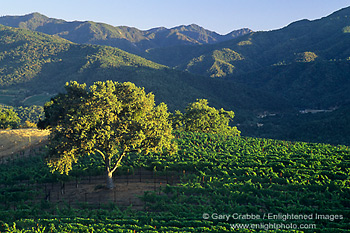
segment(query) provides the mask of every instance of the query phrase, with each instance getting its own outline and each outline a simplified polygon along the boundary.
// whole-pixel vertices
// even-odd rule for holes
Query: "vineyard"
[[[30,157],[13,156],[0,164],[0,232],[185,232],[258,232],[262,231],[277,232],[341,232],[350,231],[350,148],[341,146],[240,137],[226,137],[218,135],[179,132],[175,134],[179,145],[178,153],[171,156],[164,154],[153,154],[146,156],[132,154],[126,157],[114,178],[117,185],[116,190],[110,191],[103,188],[104,180],[94,181],[103,174],[104,169],[99,158],[87,158],[75,166],[69,176],[50,173],[44,161],[45,148],[36,149]],[[90,182],[95,185],[95,193],[110,193],[111,199],[97,197],[92,201],[78,196],[74,199],[67,199],[68,193],[63,187],[79,190]],[[137,202],[128,202],[127,194],[120,187],[145,187],[142,194],[129,193],[130,198]],[[124,202],[118,202],[121,197],[126,198]]]

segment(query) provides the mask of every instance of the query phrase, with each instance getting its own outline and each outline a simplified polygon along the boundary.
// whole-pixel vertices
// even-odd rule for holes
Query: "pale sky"
[[[87,20],[106,23],[115,26],[129,26],[144,30],[156,27],[163,26],[169,28],[181,25],[197,24],[207,29],[223,34],[242,28],[249,28],[255,31],[264,31],[276,29],[283,27],[292,22],[303,19],[317,19],[328,15],[344,7],[350,6],[350,0],[61,0],[57,1],[49,0],[0,0],[1,4],[0,16],[7,15],[22,15],[34,12],[38,12],[52,18],[57,18],[72,21],[76,20],[83,21]]]

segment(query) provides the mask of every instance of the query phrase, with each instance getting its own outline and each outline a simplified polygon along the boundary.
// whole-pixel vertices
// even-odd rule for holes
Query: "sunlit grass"
[[[35,146],[47,140],[49,134],[49,130],[27,129],[15,129],[13,130],[0,130],[0,157],[7,156],[15,154],[20,151],[27,149],[33,146]]]

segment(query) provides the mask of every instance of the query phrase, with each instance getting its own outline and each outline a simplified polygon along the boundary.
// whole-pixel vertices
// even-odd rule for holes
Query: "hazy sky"
[[[34,12],[38,12],[50,17],[63,19],[69,21],[77,20],[82,21],[88,20],[110,24],[114,26],[120,26],[122,25],[135,27],[141,29],[149,29],[154,27],[163,26],[168,28],[184,24],[185,25],[194,23],[221,34],[225,34],[233,30],[247,27],[255,31],[277,29],[285,26],[294,21],[302,19],[316,19],[330,14],[335,11],[345,7],[350,6],[350,0],[56,0],[3,0],[1,3],[0,15],[22,15]]]

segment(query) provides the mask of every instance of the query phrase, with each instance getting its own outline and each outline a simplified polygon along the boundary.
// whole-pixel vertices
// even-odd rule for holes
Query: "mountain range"
[[[88,21],[79,21],[69,22],[59,19],[50,18],[39,13],[32,13],[24,16],[8,16],[0,17],[0,24],[7,26],[31,30],[45,33],[51,35],[56,35],[76,43],[83,44],[89,44],[106,45],[119,48],[125,51],[133,53],[140,54],[149,49],[156,48],[169,47],[179,45],[199,45],[216,43],[229,40],[253,32],[248,28],[233,31],[225,35],[221,35],[215,32],[207,30],[195,24],[178,26],[170,29],[163,27],[154,28],[147,30],[140,30],[134,27],[120,26],[115,27],[107,24]]]
[[[297,62],[339,61],[348,59],[350,55],[350,50],[348,46],[350,35],[350,25],[349,21],[350,13],[350,8],[345,8],[325,17],[313,21],[307,20],[296,21],[281,29],[270,31],[253,32],[225,42],[207,45],[186,47],[173,47],[149,50],[147,58],[165,65],[200,74],[213,77],[224,77],[258,70],[275,65],[286,65]]]
[[[62,38],[28,30],[8,27],[0,25],[0,69],[1,73],[0,80],[0,86],[4,96],[14,96],[8,103],[20,104],[29,97],[46,93],[54,94],[63,90],[64,84],[68,81],[73,80],[90,84],[98,80],[132,81],[139,86],[145,87],[148,92],[152,91],[156,96],[156,100],[166,102],[171,110],[182,109],[189,103],[194,101],[198,98],[207,98],[214,106],[223,106],[231,110],[233,105],[239,106],[243,113],[246,109],[255,109],[259,111],[266,109],[278,109],[281,104],[268,94],[253,91],[234,83],[227,84],[224,80],[217,80],[206,77],[183,72],[158,64],[136,55],[128,53],[120,49],[107,46],[76,44]],[[265,103],[260,103],[261,99],[265,99]],[[227,93],[222,96],[222,92]]]
[[[166,102],[171,110],[184,108],[186,104],[198,98],[207,98],[213,106],[236,111],[236,120],[243,135],[284,139],[350,144],[350,136],[343,135],[350,127],[350,118],[346,117],[350,112],[350,46],[350,6],[317,20],[304,20],[298,21],[278,30],[259,32],[243,29],[224,35],[209,31],[197,25],[181,26],[169,29],[163,28],[156,28],[145,31],[130,27],[115,27],[105,24],[88,21],[84,22],[69,22],[62,20],[49,18],[38,13],[21,16],[10,16],[0,17],[0,36],[0,85],[1,89],[0,100],[6,96],[14,96],[8,103],[19,104],[29,97],[47,92],[52,94],[61,91],[64,83],[71,79],[90,84],[95,81],[110,79],[118,81],[131,81],[155,93],[157,100]],[[319,110],[326,113],[308,114],[301,114],[301,109]]]

